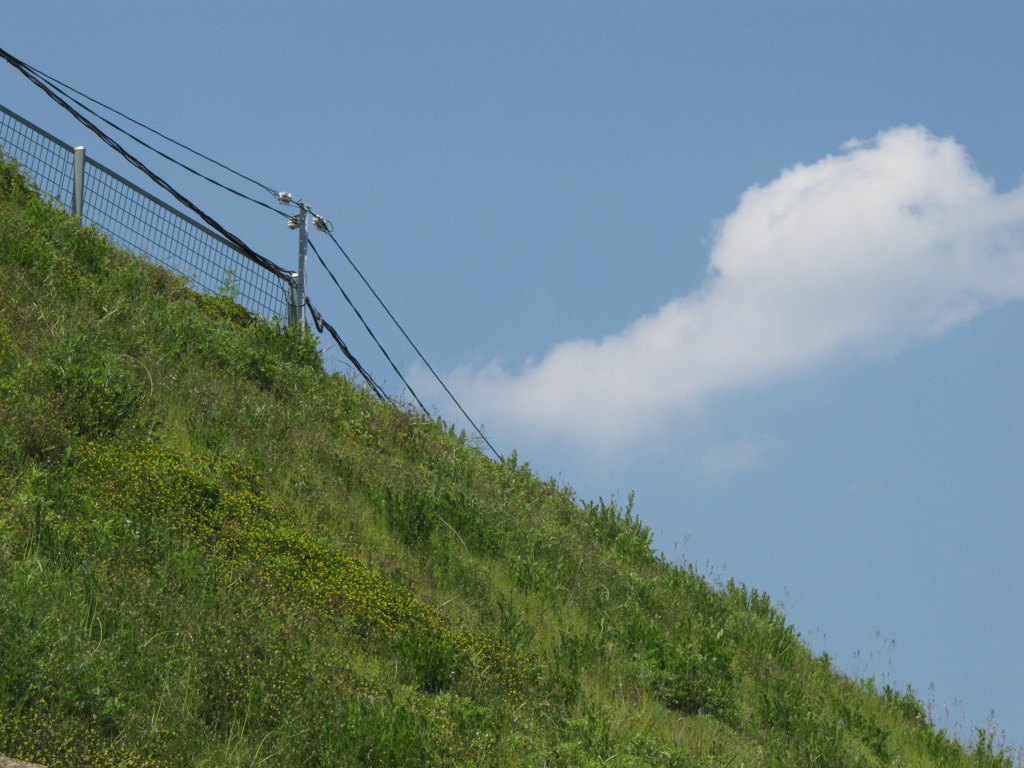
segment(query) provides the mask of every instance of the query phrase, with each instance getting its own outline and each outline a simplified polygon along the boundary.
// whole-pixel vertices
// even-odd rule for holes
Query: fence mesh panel
[[[59,200],[70,210],[73,193],[73,148],[0,106],[0,149],[6,154],[16,158],[28,173],[40,191]]]
[[[214,293],[230,285],[237,294],[235,299],[247,308],[267,318],[283,318],[288,316],[288,287],[286,282],[247,258],[219,235],[177,211],[104,166],[86,157],[82,217],[84,222],[94,225],[115,243],[190,279],[195,290]],[[74,148],[0,106],[0,150],[17,160],[40,190],[57,200],[70,211],[72,207],[74,180]]]
[[[238,293],[238,301],[265,317],[286,317],[287,285],[274,275],[245,257],[218,235],[187,218],[123,179],[86,159],[83,219],[93,223],[114,241],[190,279],[197,290],[214,293],[230,284]]]

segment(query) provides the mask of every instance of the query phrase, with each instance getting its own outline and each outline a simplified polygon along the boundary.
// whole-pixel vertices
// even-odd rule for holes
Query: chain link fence
[[[105,233],[111,241],[189,279],[193,289],[214,294],[228,286],[237,292],[236,300],[248,309],[267,318],[287,318],[289,314],[289,284],[252,261],[221,236],[156,198],[111,170],[81,154],[80,179],[76,195],[75,149],[0,105],[0,151],[18,161],[40,191],[58,201],[70,212],[80,212],[83,221]]]

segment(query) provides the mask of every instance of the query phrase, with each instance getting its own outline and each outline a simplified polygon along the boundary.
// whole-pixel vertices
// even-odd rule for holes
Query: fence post
[[[72,199],[72,213],[77,217],[81,218],[83,211],[85,162],[86,148],[82,146],[74,148],[74,158],[73,165],[74,173]]]
[[[299,213],[289,219],[289,227],[299,230],[299,250],[298,271],[292,274],[289,290],[289,325],[299,325],[304,327],[305,323],[306,283],[308,246],[308,223],[307,218],[310,207],[302,202],[298,203]]]

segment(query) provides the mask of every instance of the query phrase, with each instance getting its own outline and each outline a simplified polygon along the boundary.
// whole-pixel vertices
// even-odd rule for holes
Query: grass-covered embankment
[[[12,165],[0,165],[0,579],[0,754],[71,768],[98,766],[1010,766],[986,734],[968,751],[928,725],[924,708],[915,696],[848,679],[810,652],[765,595],[735,584],[713,586],[691,569],[667,563],[650,549],[650,534],[628,505],[580,502],[570,490],[538,479],[514,458],[495,463],[444,425],[380,402],[344,376],[325,372],[314,339],[249,316],[229,298],[198,296],[178,278],[118,250],[37,195]]]

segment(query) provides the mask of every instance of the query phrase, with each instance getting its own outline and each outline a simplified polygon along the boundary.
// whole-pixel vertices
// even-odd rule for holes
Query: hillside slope
[[[811,653],[766,596],[737,584],[712,586],[691,568],[669,564],[651,550],[649,532],[627,504],[579,502],[570,489],[540,481],[514,457],[496,464],[444,425],[378,401],[345,376],[325,372],[314,339],[249,316],[229,296],[200,297],[178,278],[118,250],[37,195],[11,163],[0,166],[0,640],[0,754],[56,766],[886,766],[1010,766],[984,732],[968,751],[930,727],[924,706],[911,694],[848,679]]]

